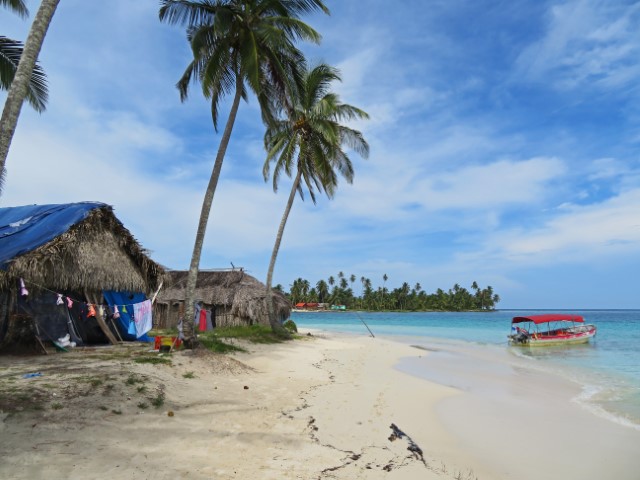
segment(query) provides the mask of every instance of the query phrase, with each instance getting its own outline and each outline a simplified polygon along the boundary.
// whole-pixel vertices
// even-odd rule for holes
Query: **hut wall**
[[[153,312],[153,323],[155,328],[166,329],[177,328],[180,319],[184,314],[184,302],[180,301],[179,302],[163,303],[155,302]],[[242,326],[251,325],[255,323],[251,318],[241,316],[234,312],[231,306],[205,304],[201,307],[212,312],[212,320],[215,320],[215,327]]]

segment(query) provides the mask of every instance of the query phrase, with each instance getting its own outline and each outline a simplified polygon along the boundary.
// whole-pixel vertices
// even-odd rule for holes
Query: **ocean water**
[[[290,317],[301,327],[356,334],[369,335],[366,324],[376,336],[395,337],[405,340],[409,338],[421,345],[430,341],[442,343],[447,341],[468,342],[491,349],[505,349],[510,353],[531,362],[532,366],[558,374],[582,385],[582,393],[577,400],[599,416],[640,430],[640,310],[601,310],[561,311],[582,315],[587,323],[595,324],[598,329],[596,337],[588,344],[581,345],[532,348],[509,346],[507,336],[510,330],[512,316],[552,313],[539,310],[503,310],[493,312],[461,312],[372,313],[366,312],[293,312]]]

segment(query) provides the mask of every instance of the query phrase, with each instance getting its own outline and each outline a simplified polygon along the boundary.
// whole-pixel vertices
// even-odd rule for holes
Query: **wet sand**
[[[640,431],[636,428],[620,424],[599,416],[578,401],[582,390],[581,385],[544,369],[532,362],[509,353],[508,349],[452,343],[440,343],[427,357],[402,360],[398,366],[400,370],[455,388],[460,394],[439,403],[434,410],[448,432],[458,438],[462,449],[468,452],[470,462],[480,461],[499,478],[520,479],[599,479],[604,478],[637,479],[640,471]]]

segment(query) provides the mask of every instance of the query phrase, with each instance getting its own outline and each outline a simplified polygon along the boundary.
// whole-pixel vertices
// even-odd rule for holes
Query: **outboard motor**
[[[516,334],[512,335],[512,339],[514,343],[524,344],[529,342],[530,335],[528,332],[520,330]]]

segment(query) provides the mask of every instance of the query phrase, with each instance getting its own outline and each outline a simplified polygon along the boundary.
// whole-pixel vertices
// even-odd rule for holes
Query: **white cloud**
[[[640,38],[638,34],[640,5],[636,4],[625,5],[595,0],[573,0],[551,6],[549,11],[545,35],[522,51],[517,61],[517,79],[524,82],[531,80],[548,82],[562,89],[571,89],[590,84],[598,84],[607,88],[627,84],[638,79],[640,72],[636,59],[640,53]]]
[[[633,250],[636,254],[640,251],[640,221],[638,215],[640,208],[640,189],[636,188],[599,203],[585,206],[575,205],[571,207],[566,206],[539,228],[528,229],[523,224],[519,229],[508,232],[502,231],[499,236],[491,238],[487,243],[487,249],[511,262],[533,264],[554,262],[558,263],[582,261],[586,258],[594,258],[620,255]]]

